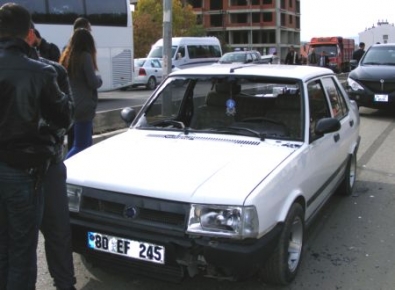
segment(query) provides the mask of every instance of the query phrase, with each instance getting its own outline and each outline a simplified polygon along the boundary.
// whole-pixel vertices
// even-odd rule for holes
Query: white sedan
[[[294,279],[300,266],[306,238],[306,228],[318,211],[335,192],[348,197],[352,192],[356,178],[357,153],[360,140],[360,120],[356,104],[350,100],[334,73],[329,69],[307,66],[226,64],[216,66],[198,67],[173,72],[163,81],[138,114],[130,108],[123,111],[124,120],[131,123],[130,130],[99,143],[66,160],[68,176],[67,183],[74,250],[93,263],[109,268],[120,264],[127,270],[151,276],[164,275],[169,279],[180,279],[187,273],[192,276],[200,274],[221,279],[239,279],[258,273],[265,282],[276,284],[287,284]]]
[[[161,59],[157,58],[139,58],[134,60],[134,69],[133,74],[132,87],[143,86],[150,90],[156,89],[158,83],[162,81],[163,74],[162,70]]]

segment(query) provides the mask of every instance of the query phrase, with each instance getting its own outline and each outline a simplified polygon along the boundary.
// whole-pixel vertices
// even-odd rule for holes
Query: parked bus
[[[217,62],[222,55],[221,45],[219,40],[215,37],[172,37],[172,66],[181,69],[197,66],[200,66],[210,64]],[[152,47],[148,55],[148,58],[163,58],[163,39],[159,39]]]
[[[98,67],[103,80],[103,84],[99,91],[109,91],[119,89],[131,85],[133,68],[133,36],[132,15],[130,7],[130,0],[113,0],[109,1],[83,0],[0,0],[0,5],[9,2],[13,2],[22,5],[30,11],[35,26],[43,38],[50,42],[55,43],[61,50],[65,47],[73,32],[73,23],[76,18],[81,16],[86,18],[91,22],[92,34],[96,43]]]

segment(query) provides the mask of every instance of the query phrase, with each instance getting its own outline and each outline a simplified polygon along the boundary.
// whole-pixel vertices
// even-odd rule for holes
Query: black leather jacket
[[[45,58],[40,56],[35,48],[31,48],[28,56],[33,59],[38,60],[46,64],[48,64],[54,67],[56,71],[57,75],[57,82],[60,89],[68,98],[70,102],[72,102],[74,108],[74,103],[72,95],[72,92],[67,71],[61,64]],[[64,159],[64,138],[65,134],[64,129],[54,128],[50,128],[57,140],[55,145],[56,155],[51,159],[52,163],[61,163]]]
[[[73,122],[73,102],[59,88],[57,81],[57,74],[53,66],[28,58],[30,47],[23,39],[11,38],[0,38],[0,160],[14,167],[24,169],[38,167],[46,163],[57,154],[56,146],[59,141],[59,131],[65,133]]]

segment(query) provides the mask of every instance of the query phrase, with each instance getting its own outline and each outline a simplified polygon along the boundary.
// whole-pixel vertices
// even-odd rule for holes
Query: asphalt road
[[[307,242],[300,271],[295,281],[287,287],[279,288],[266,285],[257,279],[252,279],[242,282],[218,281],[202,277],[188,278],[178,285],[145,277],[112,273],[110,265],[105,271],[100,269],[87,267],[83,264],[79,255],[75,254],[75,268],[77,276],[77,289],[86,290],[152,290],[156,289],[165,290],[201,290],[211,289],[215,290],[258,289],[273,290],[277,289],[298,290],[336,289],[347,290],[393,290],[395,286],[395,252],[393,248],[395,241],[394,209],[395,205],[395,157],[393,153],[395,141],[395,113],[361,108],[361,134],[362,138],[358,156],[358,173],[355,191],[351,197],[343,197],[333,196],[317,217],[309,229]],[[42,238],[38,249],[39,259],[39,269],[37,289],[44,290],[54,289],[46,267]]]

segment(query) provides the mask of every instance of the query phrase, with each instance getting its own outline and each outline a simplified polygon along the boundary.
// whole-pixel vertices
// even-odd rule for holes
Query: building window
[[[255,23],[260,23],[260,13],[252,13],[252,22]]]
[[[293,24],[293,16],[291,15],[289,15],[289,24]]]
[[[215,15],[210,15],[210,23],[212,27],[222,27],[223,25],[223,15],[221,14],[213,14]]]
[[[286,4],[285,0],[281,0],[281,9],[286,9]]]
[[[272,22],[273,20],[273,13],[271,12],[264,12],[263,15],[263,22]]]
[[[199,25],[203,25],[203,16],[201,15],[196,15],[196,24]]]
[[[247,31],[234,31],[233,38],[233,43],[236,44],[245,44],[249,42],[248,39],[248,33],[245,32]]]
[[[202,0],[188,0],[188,4],[189,4],[194,8],[202,8],[203,6],[202,4]]]
[[[262,4],[271,5],[272,4],[272,0],[262,0]]]
[[[252,0],[251,3],[253,5],[259,5],[260,4],[260,0]]]
[[[230,14],[231,23],[235,23],[242,24],[248,23],[248,14],[250,13],[234,13]]]
[[[293,6],[293,0],[289,0],[289,8],[292,8]]]
[[[246,0],[231,0],[230,2],[230,6],[246,6],[250,3]],[[215,2],[217,2],[215,1],[222,2],[222,0],[221,1],[217,0],[216,0],[211,0]]]
[[[215,0],[211,0],[210,3],[210,10],[219,10],[223,9],[222,1]]]
[[[286,26],[286,14],[285,13],[281,13],[281,26]]]

